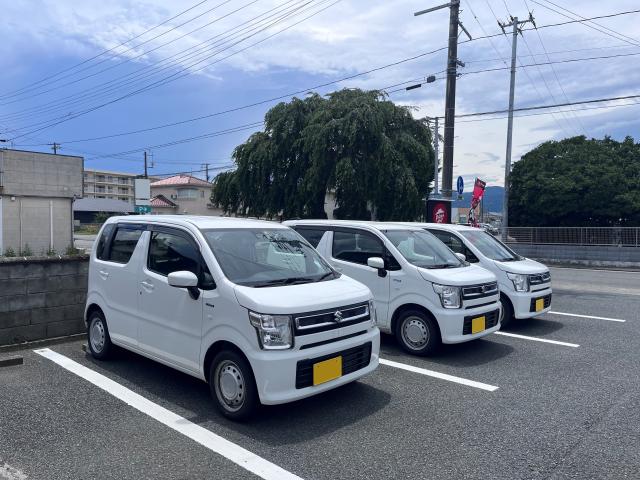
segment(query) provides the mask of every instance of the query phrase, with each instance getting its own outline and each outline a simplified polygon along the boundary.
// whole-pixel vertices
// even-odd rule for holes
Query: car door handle
[[[146,281],[142,281],[141,284],[146,291],[150,292],[154,289],[154,285],[151,283]]]
[[[101,270],[98,272],[101,277],[106,280],[109,276],[109,272],[102,270]]]

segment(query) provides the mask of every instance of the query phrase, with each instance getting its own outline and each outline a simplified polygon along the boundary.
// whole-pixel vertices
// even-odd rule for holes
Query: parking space
[[[82,352],[80,340],[37,351],[23,350],[24,364],[1,368],[0,469],[1,479],[100,478],[136,479],[153,478],[303,478],[308,479],[439,478],[638,478],[640,474],[640,316],[640,280],[626,272],[595,272],[587,290],[579,291],[570,278],[591,276],[591,271],[570,272],[554,270],[553,312],[539,318],[515,323],[501,335],[492,335],[468,344],[445,345],[436,356],[427,358],[407,356],[390,336],[383,336],[381,351],[382,363],[376,372],[353,384],[293,404],[263,408],[256,419],[244,425],[227,421],[215,412],[205,383],[131,353],[121,351],[113,361],[98,363]],[[614,318],[621,322],[590,317]]]

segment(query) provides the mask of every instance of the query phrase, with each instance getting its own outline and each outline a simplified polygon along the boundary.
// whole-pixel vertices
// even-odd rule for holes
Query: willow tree
[[[265,115],[265,131],[256,133],[235,149],[233,155],[236,171],[219,176],[214,183],[212,202],[228,212],[251,216],[321,218],[325,216],[325,197],[328,191],[336,191],[336,217],[354,219],[411,220],[420,217],[433,175],[433,154],[430,131],[422,122],[413,118],[409,108],[395,105],[379,91],[343,90],[324,97],[312,93],[303,99],[294,98],[291,102],[278,104]]]

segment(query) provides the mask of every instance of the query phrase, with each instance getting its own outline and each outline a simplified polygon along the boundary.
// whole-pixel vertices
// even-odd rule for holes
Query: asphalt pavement
[[[640,479],[640,273],[552,268],[554,294],[551,312],[537,319],[518,322],[506,331],[469,344],[445,346],[436,357],[422,358],[405,355],[391,337],[383,337],[381,357],[390,362],[356,383],[292,404],[263,408],[257,419],[243,425],[228,421],[216,413],[205,383],[124,350],[111,362],[97,362],[83,352],[79,341],[10,353],[24,356],[24,364],[0,368],[0,479],[186,479],[285,478],[268,472],[271,466],[303,479],[566,479]],[[472,382],[496,388],[484,389]]]

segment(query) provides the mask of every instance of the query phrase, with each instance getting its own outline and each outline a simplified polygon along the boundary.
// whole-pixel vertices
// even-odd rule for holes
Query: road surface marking
[[[191,439],[212,451],[226,458],[252,473],[266,480],[302,480],[301,478],[206,429],[201,427],[136,393],[103,375],[88,368],[52,350],[46,348],[34,350],[35,353],[54,362],[70,372],[86,380],[141,412]]]
[[[580,345],[571,343],[545,339],[541,338],[522,335],[505,332],[498,331],[493,334],[512,337],[520,339],[535,341],[547,343],[576,348]]]
[[[587,315],[576,314],[560,312],[552,311],[547,312],[550,314],[565,316],[577,317],[593,319],[603,320],[615,322],[619,322],[623,323],[627,321],[623,319],[618,319],[606,317],[593,316]]]
[[[616,269],[594,268],[583,268],[561,267],[557,266],[549,265],[550,269],[563,269],[570,270],[585,271],[608,272],[622,273],[637,274],[639,270],[620,269]]]
[[[460,384],[488,391],[496,391],[499,387],[458,377],[429,370],[397,362],[384,359],[378,359],[381,364],[432,377]]]

